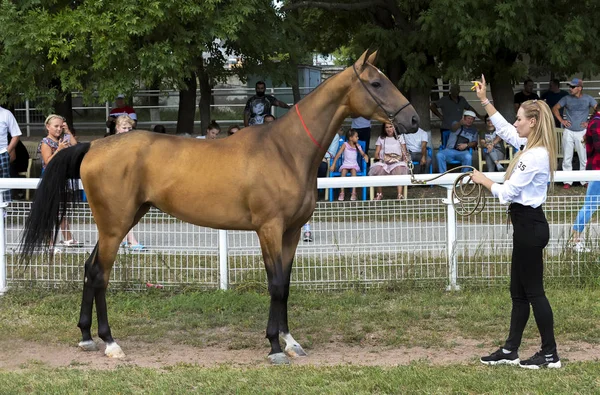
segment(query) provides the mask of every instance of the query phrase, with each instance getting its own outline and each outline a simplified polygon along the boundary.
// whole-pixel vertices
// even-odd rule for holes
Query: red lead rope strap
[[[302,116],[301,116],[298,105],[297,104],[293,107],[295,107],[297,115],[298,115],[304,129],[307,134],[312,141],[316,146],[322,150],[323,150],[323,148],[313,136],[310,132],[305,123]]]

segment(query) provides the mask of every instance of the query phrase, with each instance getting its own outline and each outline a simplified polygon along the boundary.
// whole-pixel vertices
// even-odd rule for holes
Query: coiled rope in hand
[[[464,173],[457,177],[453,185],[452,192],[452,205],[455,211],[458,215],[466,217],[472,215],[481,213],[485,207],[485,200],[484,187],[480,184],[475,184],[472,180],[472,175],[475,168],[471,166],[459,166],[451,170],[452,171],[465,168],[472,170]],[[425,185],[430,182],[437,179],[450,172],[450,170],[427,180],[419,180],[415,178],[413,171],[413,165],[412,161],[408,161],[408,166],[411,177],[411,183],[417,185]]]

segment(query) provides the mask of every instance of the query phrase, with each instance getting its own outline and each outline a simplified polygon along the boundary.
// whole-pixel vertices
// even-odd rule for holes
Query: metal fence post
[[[5,224],[5,207],[7,207],[8,203],[3,201],[2,190],[0,190],[0,295],[3,295],[7,290],[7,277],[6,254],[6,247]]]
[[[25,107],[26,127],[26,133],[27,137],[30,137],[31,135],[31,128],[30,124],[31,120],[30,113],[30,104],[29,100],[26,100],[25,103]]]
[[[453,195],[453,191],[451,186],[447,186],[447,198],[441,201],[447,205],[447,224],[446,222],[447,230],[447,254],[449,273],[449,284],[446,289],[447,291],[460,290],[460,286],[457,283],[457,261],[455,251],[454,252],[456,241],[456,214],[452,203]]]
[[[228,290],[228,242],[227,238],[228,236],[226,230],[218,230],[219,250],[219,261],[220,275],[219,288],[222,290]]]

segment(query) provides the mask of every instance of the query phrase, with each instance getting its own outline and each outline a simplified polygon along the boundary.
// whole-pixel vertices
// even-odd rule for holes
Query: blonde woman
[[[72,134],[69,129],[64,127],[65,123],[65,119],[61,115],[51,114],[45,119],[45,127],[47,132],[47,136],[43,138],[38,146],[38,153],[41,158],[42,170],[42,176],[45,169],[48,164],[57,153],[64,149],[77,144],[77,140]],[[63,241],[60,244],[66,247],[78,246],[80,244],[73,237],[69,227],[68,221],[65,217],[60,225],[62,232]],[[61,253],[60,248],[55,248],[54,253]]]
[[[478,171],[473,172],[473,181],[486,187],[504,204],[510,203],[509,212],[513,227],[513,243],[510,290],[512,302],[511,320],[509,334],[504,346],[490,355],[481,358],[481,362],[487,365],[506,364],[518,365],[524,368],[537,369],[544,367],[553,368],[561,368],[561,362],[558,355],[554,334],[553,312],[544,291],[543,280],[543,251],[549,240],[549,227],[542,206],[547,197],[548,182],[552,182],[557,162],[556,155],[557,151],[553,117],[550,108],[543,100],[528,100],[521,104],[514,125],[510,125],[495,109],[486,96],[486,81],[482,74],[482,82],[475,82],[475,90],[496,129],[497,135],[520,150],[508,167],[503,184],[495,183]],[[531,304],[537,326],[541,336],[541,350],[527,360],[519,361],[518,350],[521,344],[522,335],[530,314]]]
[[[127,115],[121,115],[116,118],[115,125],[115,134],[119,134],[126,133],[134,129],[135,121]],[[134,251],[138,251],[145,250],[145,246],[139,243],[137,239],[136,239],[132,230],[130,230],[127,235],[125,239],[121,244],[122,248],[123,247],[129,248]]]

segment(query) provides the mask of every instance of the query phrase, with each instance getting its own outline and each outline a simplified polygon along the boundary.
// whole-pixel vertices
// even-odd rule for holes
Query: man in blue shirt
[[[558,102],[552,109],[553,114],[560,122],[564,128],[562,141],[563,147],[563,156],[562,169],[566,171],[572,171],[572,163],[574,151],[576,149],[579,159],[580,166],[579,169],[583,171],[586,167],[587,155],[585,145],[583,142],[588,122],[590,111],[594,111],[597,103],[591,96],[582,93],[583,87],[583,82],[580,78],[575,78],[567,85],[569,86],[570,94],[561,98]],[[568,182],[564,184],[564,189],[569,189],[573,182]],[[564,107],[564,113],[561,117],[559,110]],[[587,185],[583,181],[581,185]]]
[[[473,125],[476,115],[474,111],[465,110],[462,119],[452,124],[452,131],[449,136],[445,149],[439,151],[436,156],[437,159],[439,172],[442,173],[447,170],[447,163],[455,160],[460,161],[461,165],[472,166],[472,155],[469,149],[477,147],[478,131]],[[470,170],[465,168],[460,171],[465,172]]]

